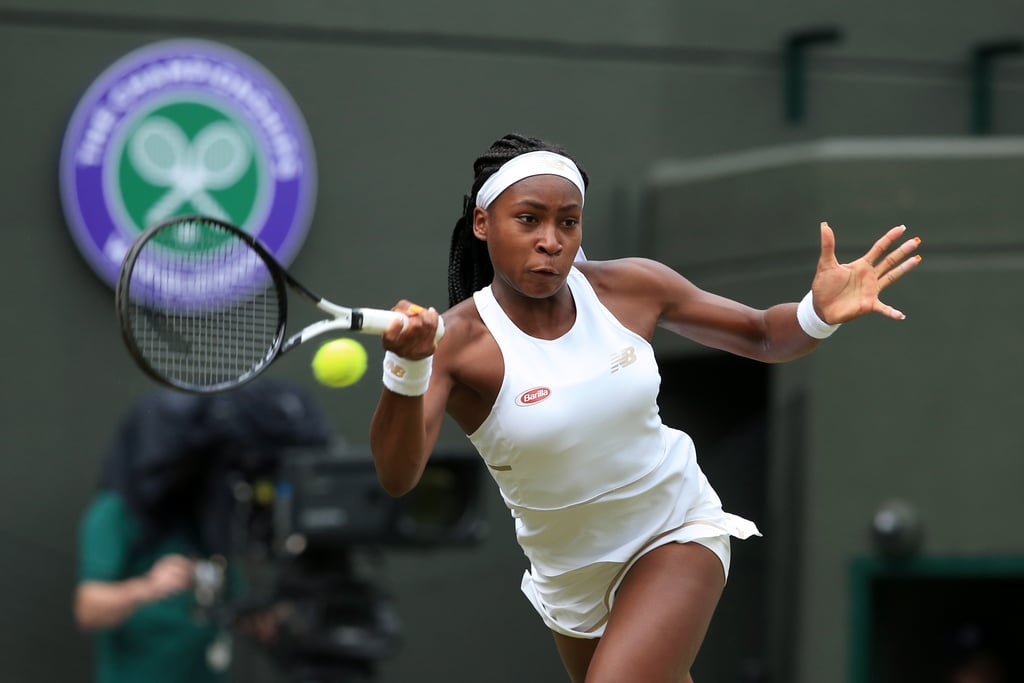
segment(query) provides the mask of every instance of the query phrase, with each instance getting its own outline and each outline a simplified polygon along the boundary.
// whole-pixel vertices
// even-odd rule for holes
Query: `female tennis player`
[[[840,324],[872,312],[899,320],[905,315],[880,301],[878,293],[918,265],[917,238],[903,240],[904,226],[889,229],[861,258],[843,265],[836,260],[834,231],[822,222],[820,257],[810,290],[800,303],[782,303],[761,311],[705,291],[663,264],[639,257],[600,262],[579,260],[587,177],[563,149],[536,139],[511,134],[496,141],[474,164],[475,178],[452,237],[449,266],[450,309],[444,313],[446,336],[434,345],[438,313],[402,299],[393,309],[414,314],[405,328],[395,324],[383,334],[385,387],[372,420],[370,439],[379,477],[389,494],[402,495],[416,486],[439,433],[445,411],[460,425],[482,456],[512,514],[517,539],[530,563],[521,588],[551,632],[572,682],[693,682],[689,674],[727,579],[731,537],[745,538],[758,533],[754,523],[727,513],[697,463],[693,442],[685,433],[662,424],[657,403],[660,379],[650,339],[659,326],[715,349],[766,362],[784,362],[809,353]]]

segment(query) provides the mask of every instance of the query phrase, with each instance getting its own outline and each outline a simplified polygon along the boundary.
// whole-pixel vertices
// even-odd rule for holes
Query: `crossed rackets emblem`
[[[148,209],[145,219],[148,225],[168,218],[184,204],[189,201],[198,212],[221,220],[230,220],[226,210],[208,191],[230,188],[240,180],[250,165],[252,154],[246,139],[236,126],[224,121],[209,124],[190,141],[180,126],[167,118],[155,117],[142,123],[130,141],[129,154],[132,165],[143,179],[155,187],[166,188],[165,194]]]

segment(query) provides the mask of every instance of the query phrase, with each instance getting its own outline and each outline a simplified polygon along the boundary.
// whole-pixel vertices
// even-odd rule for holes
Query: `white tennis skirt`
[[[729,573],[732,536],[742,539],[761,534],[753,522],[723,511],[721,501],[697,465],[689,437],[677,431],[673,452],[655,471],[612,495],[576,510],[559,511],[559,527],[568,516],[569,524],[550,532],[546,529],[557,525],[531,519],[531,513],[520,513],[518,536],[532,564],[522,579],[522,590],[548,627],[554,631],[571,637],[594,638],[602,636],[614,601],[615,593],[629,569],[644,554],[669,543],[697,542],[719,556],[726,579]],[[546,542],[539,547],[531,547],[530,541],[545,537]]]
[[[672,542],[696,542],[706,547],[716,554],[722,563],[724,574],[728,576],[731,553],[730,534],[717,531],[717,535],[701,536],[709,529],[703,522],[671,531],[651,541],[636,557],[625,563],[600,562],[556,576],[545,576],[532,568],[524,573],[521,588],[546,625],[554,631],[571,637],[597,638],[602,636],[614,601],[615,593],[628,571],[639,558],[649,551]]]

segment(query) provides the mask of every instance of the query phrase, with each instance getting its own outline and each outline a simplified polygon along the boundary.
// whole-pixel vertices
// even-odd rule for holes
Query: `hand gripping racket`
[[[389,310],[345,307],[323,299],[295,280],[255,237],[224,221],[204,216],[184,216],[170,219],[146,229],[131,246],[123,260],[115,293],[116,307],[125,344],[142,370],[162,384],[193,393],[210,393],[233,388],[254,378],[287,351],[323,333],[340,330],[380,334],[396,319],[407,321],[406,315]],[[332,317],[312,323],[287,338],[288,290],[299,294]],[[437,340],[444,334],[443,322],[439,319]]]

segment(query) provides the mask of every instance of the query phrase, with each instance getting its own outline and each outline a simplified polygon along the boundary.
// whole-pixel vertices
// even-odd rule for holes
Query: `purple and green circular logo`
[[[316,168],[312,144],[303,117],[285,89],[269,72],[246,55],[216,43],[193,40],[176,40],[151,44],[126,55],[101,74],[75,108],[63,142],[60,171],[62,201],[69,228],[78,247],[97,274],[113,287],[124,255],[138,234],[149,226],[178,215],[201,214],[234,224],[258,238],[286,266],[294,258],[308,231],[316,192]],[[190,250],[195,245],[185,240],[168,248]]]

